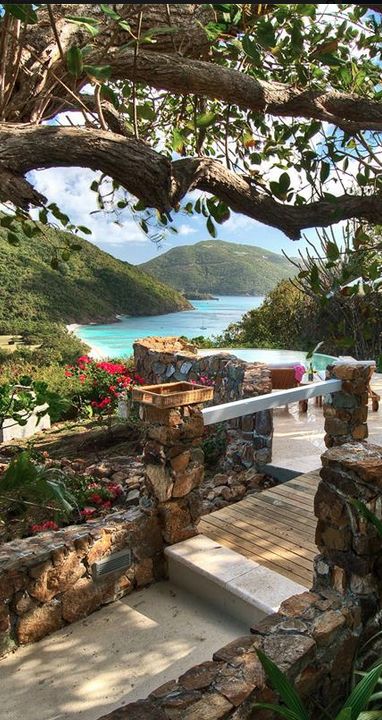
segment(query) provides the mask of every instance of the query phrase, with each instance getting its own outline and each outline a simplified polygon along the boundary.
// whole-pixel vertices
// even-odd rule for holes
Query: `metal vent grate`
[[[95,580],[108,574],[114,573],[118,571],[124,570],[130,567],[132,563],[132,555],[131,550],[125,548],[124,550],[114,553],[94,563],[91,567],[93,579]]]

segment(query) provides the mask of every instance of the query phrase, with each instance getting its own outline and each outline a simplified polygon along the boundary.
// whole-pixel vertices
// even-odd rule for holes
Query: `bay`
[[[202,335],[209,337],[220,335],[232,322],[236,322],[248,311],[259,306],[264,298],[260,296],[221,296],[216,300],[204,300],[192,301],[193,310],[154,316],[142,316],[138,317],[122,316],[119,322],[109,324],[76,326],[73,331],[92,347],[93,353],[100,356],[117,357],[130,356],[133,351],[133,344],[137,339],[149,336],[175,336],[182,335],[190,338]]]

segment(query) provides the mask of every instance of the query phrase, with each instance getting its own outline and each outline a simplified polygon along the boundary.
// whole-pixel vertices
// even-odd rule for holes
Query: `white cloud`
[[[97,173],[85,168],[54,168],[31,173],[29,177],[37,190],[47,197],[49,202],[55,202],[60,209],[66,213],[74,224],[84,225],[92,231],[92,235],[86,236],[88,240],[105,249],[109,246],[119,246],[127,243],[132,244],[149,242],[145,235],[134,221],[126,213],[121,215],[122,226],[115,224],[112,217],[102,212],[92,215],[90,213],[98,210],[95,193],[89,189],[91,182],[98,177]],[[39,211],[34,211],[35,218]]]
[[[197,233],[197,230],[193,228],[188,225],[184,224],[182,224],[178,229],[178,234],[184,236]]]

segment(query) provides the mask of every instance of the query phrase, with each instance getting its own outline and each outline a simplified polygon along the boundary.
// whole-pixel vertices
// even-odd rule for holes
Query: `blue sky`
[[[180,214],[177,218],[178,235],[169,234],[159,248],[147,238],[127,211],[121,216],[123,227],[116,225],[111,217],[102,213],[90,215],[96,208],[96,194],[90,190],[90,185],[96,174],[89,170],[80,168],[56,168],[30,173],[31,180],[38,190],[48,197],[49,202],[56,202],[61,209],[68,214],[73,223],[87,225],[92,231],[92,235],[85,238],[116,257],[134,264],[142,263],[174,247],[196,243],[209,238],[203,218],[199,216],[188,216]],[[230,220],[218,228],[218,238],[227,241],[259,246],[272,251],[280,253],[282,249],[291,255],[296,255],[299,248],[306,246],[303,240],[296,242],[291,241],[281,232],[244,216],[232,213]],[[307,234],[312,240],[315,236],[315,231],[311,230]]]

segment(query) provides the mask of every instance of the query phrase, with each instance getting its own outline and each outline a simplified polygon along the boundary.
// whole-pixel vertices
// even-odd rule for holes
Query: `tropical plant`
[[[317,317],[318,331],[329,345],[352,354],[358,359],[371,358],[377,360],[382,354],[382,253],[381,228],[369,228],[347,223],[340,233],[335,234],[333,230],[317,230],[317,243],[305,238],[309,249],[304,253],[300,252],[300,260],[289,259],[298,272],[297,277],[290,281],[301,294],[305,302],[317,308]]]
[[[284,673],[261,650],[257,650],[258,655],[268,679],[280,697],[283,705],[276,705],[264,703],[259,703],[254,707],[272,711],[287,720],[310,720],[308,712],[295,689]],[[381,709],[367,710],[369,703],[373,701],[373,693],[382,673],[382,663],[368,671],[352,691],[340,710],[334,715],[330,715],[325,711],[325,717],[334,720],[381,720]]]
[[[101,417],[106,417],[110,422],[117,409],[119,399],[123,396],[126,400],[131,399],[132,391],[135,384],[143,384],[143,379],[130,367],[126,363],[111,361],[96,361],[86,355],[78,358],[75,364],[66,368],[65,375],[69,378],[77,377],[82,385],[83,389],[79,396],[80,405],[83,409],[90,408],[91,412]]]
[[[0,65],[4,70],[0,93],[1,201],[8,204],[7,218],[0,220],[12,245],[20,241],[13,207],[29,237],[40,231],[28,213],[29,206],[40,207],[39,221],[45,226],[51,221],[81,234],[90,232],[86,227],[72,225],[68,216],[33,187],[34,176],[27,171],[64,165],[87,167],[100,172],[91,183],[102,213],[111,210],[119,223],[125,210],[132,212],[143,230],[157,240],[172,226],[173,214],[203,214],[208,232],[215,238],[218,226],[230,217],[230,209],[277,228],[295,240],[304,228],[330,225],[351,218],[377,223],[382,221],[380,135],[382,120],[379,56],[381,37],[380,5],[330,4],[324,13],[318,4],[147,3],[87,4],[85,17],[82,4],[2,4],[0,16]],[[51,262],[58,270],[76,250],[76,241],[59,249]],[[68,114],[74,110],[81,112],[85,128],[74,124]]]
[[[65,475],[59,468],[48,468],[34,463],[29,452],[23,451],[12,461],[1,478],[0,485],[0,503],[4,511],[8,511],[12,508],[21,506],[24,510],[30,507],[45,508],[65,516],[69,515],[76,509],[76,501],[71,492],[67,489]]]
[[[45,382],[35,381],[29,376],[23,376],[18,378],[14,383],[7,382],[0,385],[0,430],[4,425],[5,421],[11,419],[16,425],[25,426],[32,414],[39,407],[44,407],[35,413],[38,422],[51,408],[54,415],[60,415],[67,406],[67,401],[56,393],[49,390],[48,386]]]

